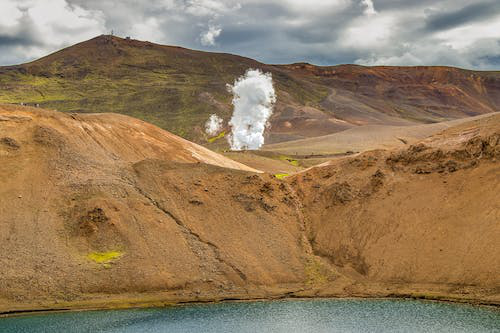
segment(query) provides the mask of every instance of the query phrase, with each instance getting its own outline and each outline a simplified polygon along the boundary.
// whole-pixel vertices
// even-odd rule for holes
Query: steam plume
[[[209,118],[205,124],[205,131],[207,134],[212,136],[217,135],[221,128],[222,127],[223,119],[221,118],[216,114],[212,114]]]
[[[228,139],[230,145],[232,150],[255,150],[260,148],[264,143],[264,131],[268,124],[268,120],[271,116],[276,98],[272,80],[271,73],[262,73],[260,70],[248,69],[245,74],[236,80],[233,86],[228,85],[228,89],[233,93],[233,98],[232,102],[234,107],[233,114],[229,124],[231,126],[232,132]]]

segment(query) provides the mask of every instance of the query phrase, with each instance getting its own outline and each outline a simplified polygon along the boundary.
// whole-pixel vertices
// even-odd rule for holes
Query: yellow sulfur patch
[[[292,165],[298,167],[299,165],[299,161],[296,159],[291,158],[287,156],[281,155],[279,156],[279,160],[285,161],[290,163]]]
[[[217,140],[224,137],[225,135],[225,131],[222,131],[221,133],[216,136],[212,137],[206,140],[210,143],[212,143]]]
[[[110,251],[106,252],[94,252],[87,254],[87,258],[97,263],[104,264],[105,266],[109,265],[110,262],[116,259],[117,259],[123,255],[123,252],[117,251]]]
[[[277,179],[282,179],[290,175],[287,173],[279,173],[274,175]]]

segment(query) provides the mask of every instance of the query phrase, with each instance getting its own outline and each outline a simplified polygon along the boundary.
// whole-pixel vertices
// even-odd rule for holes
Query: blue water
[[[399,300],[299,300],[291,301],[232,303],[181,306],[168,308],[77,312],[17,317],[0,318],[0,333],[43,332],[153,332],[284,332],[288,333],[297,332],[500,332],[500,311],[496,309],[442,303]]]

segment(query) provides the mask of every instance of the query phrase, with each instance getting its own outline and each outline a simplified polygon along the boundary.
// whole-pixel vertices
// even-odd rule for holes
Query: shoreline
[[[394,301],[399,300],[407,300],[444,303],[467,306],[482,307],[500,311],[500,302],[492,301],[469,299],[434,297],[434,298],[427,295],[393,294],[386,296],[380,296],[376,295],[372,296],[367,295],[361,296],[300,296],[286,295],[274,297],[238,298],[234,298],[230,297],[218,299],[195,300],[161,301],[142,301],[132,302],[127,304],[123,303],[109,306],[95,304],[93,305],[77,307],[67,306],[58,307],[17,309],[4,311],[0,311],[0,320],[3,318],[20,317],[36,315],[45,315],[55,313],[80,312],[93,311],[134,310],[132,309],[164,308],[197,305],[206,305],[224,303],[242,303],[263,302],[286,301],[304,301],[327,300],[390,300]]]

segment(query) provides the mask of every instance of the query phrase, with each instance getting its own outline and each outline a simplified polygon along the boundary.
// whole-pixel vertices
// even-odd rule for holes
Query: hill
[[[290,182],[295,185],[305,207],[304,211],[309,221],[308,235],[314,252],[334,264],[359,275],[363,281],[370,281],[381,288],[390,285],[419,290],[423,298],[431,298],[444,293],[468,295],[473,298],[485,291],[487,299],[497,299],[499,295],[499,248],[496,244],[500,236],[500,210],[498,194],[500,190],[500,115],[493,115],[454,126],[408,147],[396,150],[377,150],[346,158],[334,160],[291,177]]]
[[[408,147],[412,144],[440,132],[444,129],[477,119],[490,116],[494,113],[435,123],[399,126],[391,125],[361,125],[339,132],[322,136],[289,141],[272,144],[265,144],[259,151],[251,151],[237,152],[222,150],[221,153],[225,156],[244,164],[263,171],[275,174],[288,175],[331,160],[358,153],[378,149],[391,149]],[[217,150],[212,144],[207,146],[212,149]]]
[[[120,113],[142,119],[190,140],[207,144],[204,123],[211,113],[216,113],[228,120],[231,114],[231,96],[226,89],[226,83],[232,83],[249,68],[259,68],[272,73],[278,96],[278,101],[267,142],[272,143],[330,134],[361,125],[405,125],[442,121],[498,111],[500,103],[500,72],[480,72],[447,67],[367,67],[351,65],[320,67],[307,64],[279,65],[266,65],[248,58],[227,54],[203,52],[110,36],[100,36],[67,48],[30,63],[14,66],[0,67],[0,103],[25,103],[72,113],[106,112]],[[218,140],[224,146],[224,140]]]
[[[294,157],[298,154],[300,159],[300,157],[328,157],[332,155],[339,155],[349,152],[362,152],[370,150],[378,149],[401,148],[405,146],[419,141],[450,127],[479,118],[491,116],[491,114],[484,115],[454,120],[435,123],[403,126],[377,125],[362,125],[343,131],[328,135],[265,145],[262,149],[263,151],[284,154]]]
[[[500,116],[495,115],[459,125],[402,150],[369,152],[340,159],[281,180],[265,173],[257,173],[246,167],[141,121],[117,114],[76,115],[25,107],[0,106],[0,299],[0,312],[52,309],[108,308],[228,299],[329,296],[413,297],[499,304],[499,234],[498,217]]]

